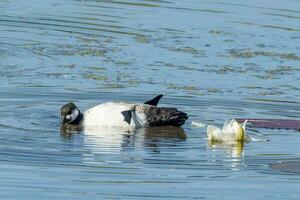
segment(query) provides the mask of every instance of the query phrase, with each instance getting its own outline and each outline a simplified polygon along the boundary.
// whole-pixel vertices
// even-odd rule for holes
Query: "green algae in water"
[[[205,68],[203,69],[198,70],[210,73],[222,74],[226,74],[235,73],[244,74],[248,72],[252,72],[259,71],[258,68],[259,67],[251,66],[242,66],[224,65],[225,66],[221,65],[222,66],[216,65],[205,65]]]
[[[209,33],[213,35],[218,35],[231,36],[235,36],[235,34],[223,31],[219,30],[210,30]]]
[[[291,74],[296,72],[300,72],[300,68],[297,68],[289,66],[279,66],[274,69],[266,70],[266,73],[274,75],[282,75]]]
[[[192,91],[190,90],[194,91],[199,90],[196,86],[185,85],[187,86],[183,86],[182,88],[183,90],[187,90]]]
[[[168,67],[172,67],[172,68],[177,66],[171,63],[166,63],[165,65]],[[159,64],[159,66],[160,66],[160,65]]]
[[[223,93],[220,89],[216,88],[214,88],[210,87],[212,88],[208,88],[205,90],[209,93]]]
[[[130,79],[129,81],[128,79],[128,84],[132,86],[137,86],[141,83],[137,80]]]
[[[149,37],[148,37],[144,35],[136,35],[138,36],[134,36],[136,37],[134,38],[136,42],[144,44],[146,44],[150,43],[150,41]]]
[[[106,67],[102,67],[92,66],[88,66],[90,67],[86,67],[88,68],[95,71],[99,72],[100,71],[105,71],[108,69]]]
[[[58,73],[52,72],[54,73],[47,73],[47,76],[52,77],[59,77],[67,75],[64,73]]]
[[[51,86],[44,85],[40,83],[36,83],[32,82],[33,83],[26,83],[20,84],[26,87],[41,88],[46,88]]]
[[[127,66],[132,65],[135,63],[128,61],[114,61],[115,64],[122,66]]]
[[[125,88],[125,86],[121,84],[117,83],[108,83],[104,84],[105,88],[113,88],[111,89],[118,88]]]
[[[195,86],[191,86],[187,85],[183,86],[179,86],[173,83],[169,83],[168,85],[167,83],[168,89],[183,90],[191,91],[195,91],[200,90]]]
[[[105,76],[98,76],[94,74],[83,74],[83,77],[87,79],[98,80],[99,81],[103,81],[107,80],[107,77]]]
[[[179,70],[183,70],[186,71],[184,70],[190,71],[197,70],[195,68],[187,66],[183,66],[181,65],[177,67]]]
[[[106,50],[96,49],[84,49],[86,50],[81,50],[78,54],[82,56],[100,56],[100,57],[105,55],[107,52]]]
[[[263,96],[269,96],[274,95],[285,94],[283,92],[271,89],[267,90],[261,91],[257,94]]]
[[[273,69],[265,70],[264,73],[266,74],[262,74],[252,75],[260,79],[281,79],[283,75],[291,75],[295,73],[300,72],[300,69],[298,68],[293,67],[289,66],[279,66]]]
[[[63,64],[61,65],[60,66],[60,67],[65,68],[71,68],[71,69],[76,67],[76,65],[74,64]]]
[[[175,47],[172,47],[168,48],[168,50],[173,51],[187,53],[194,55],[198,55],[203,53],[203,51],[196,49],[192,47],[181,47],[177,48]]]
[[[265,80],[279,79],[279,78],[271,74],[266,74],[264,75],[253,75],[254,77]]]
[[[249,89],[262,89],[262,87],[254,85],[247,85],[240,88]]]
[[[231,57],[238,58],[252,58],[257,56],[261,56],[274,58],[278,58],[288,60],[300,60],[300,57],[292,53],[281,53],[265,51],[254,51],[250,49],[232,49],[228,51]]]

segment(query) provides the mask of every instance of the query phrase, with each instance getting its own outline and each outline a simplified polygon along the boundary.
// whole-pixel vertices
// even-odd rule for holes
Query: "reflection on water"
[[[240,142],[235,142],[234,144],[230,143],[229,144],[222,142],[210,141],[209,139],[208,143],[208,147],[213,148],[220,148],[225,150],[227,154],[233,157],[243,157],[244,155],[244,141]]]
[[[82,128],[77,126],[71,127],[73,126],[65,127],[61,126],[61,135],[67,139],[71,139],[73,134],[78,134],[78,131],[82,131],[84,135],[84,141],[85,145],[91,147],[93,152],[103,152],[109,150],[110,154],[111,151],[118,152],[122,151],[124,148],[133,147],[141,148],[144,147],[150,147],[154,151],[159,151],[155,148],[158,148],[165,143],[173,143],[176,147],[176,142],[184,141],[186,139],[186,135],[181,127],[147,127],[143,128],[129,127],[101,127],[95,126]]]
[[[299,99],[300,95],[299,78],[299,29],[299,1],[295,0],[226,2],[221,0],[209,1],[185,0],[129,0],[123,1],[105,0],[56,0],[41,1],[2,0],[0,6],[0,199],[41,199],[41,193],[45,199],[241,199],[300,199],[298,174],[283,173],[283,168],[298,168],[293,162],[300,158],[299,143],[299,132],[290,130],[273,130],[255,129],[250,132],[271,140],[267,143],[257,142],[230,145],[218,144],[207,144],[206,133],[201,129],[193,129],[188,122],[181,130],[163,127],[131,130],[113,130],[105,128],[79,131],[70,129],[60,136],[59,119],[59,106],[71,101],[79,105],[83,110],[103,102],[122,100],[143,103],[148,97],[163,93],[168,97],[161,101],[162,106],[175,107],[188,113],[191,120],[220,126],[219,122],[233,118],[251,118],[298,119],[300,115]]]

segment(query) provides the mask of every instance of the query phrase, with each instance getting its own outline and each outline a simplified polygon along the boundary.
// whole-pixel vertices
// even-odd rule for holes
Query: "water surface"
[[[283,130],[251,129],[247,132],[253,137],[271,140],[267,142],[256,142],[231,146],[211,144],[207,142],[205,129],[191,127],[191,121],[220,125],[223,121],[236,117],[298,119],[300,114],[299,99],[300,93],[299,80],[300,42],[299,1],[239,1],[153,0],[97,1],[61,0],[40,1],[2,0],[0,5],[0,195],[2,199],[164,199],[299,199],[300,177],[297,165],[300,159],[299,140],[299,131]],[[166,95],[161,101],[161,106],[173,106],[190,114],[190,119],[183,129],[137,129],[130,132],[117,129],[104,129],[88,131],[70,135],[61,135],[59,124],[59,107],[72,100],[83,110],[109,100],[122,100],[134,102],[144,102],[161,93]]]

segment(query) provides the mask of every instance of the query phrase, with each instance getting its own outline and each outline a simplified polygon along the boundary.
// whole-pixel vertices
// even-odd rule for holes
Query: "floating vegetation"
[[[223,93],[222,89],[210,87],[208,88],[200,88],[196,86],[188,85],[180,86],[173,83],[168,83],[167,86],[168,89],[181,90],[183,90],[191,92],[196,95],[201,96],[209,94],[219,93]]]
[[[85,49],[78,52],[79,55],[84,56],[104,56],[107,51],[102,49],[98,49],[92,48],[90,49]]]
[[[281,79],[283,75],[291,75],[297,72],[300,72],[300,68],[297,68],[289,66],[277,66],[277,67],[273,69],[269,69],[264,71],[265,74],[258,74],[253,76],[256,77],[260,79]]]
[[[50,46],[46,46],[42,44],[38,43],[34,44],[28,45],[23,46],[27,50],[37,55],[45,57],[51,57],[59,55],[60,56],[71,56],[75,55],[86,56],[103,56],[108,52],[114,51],[116,50],[112,48],[108,50],[108,49],[99,45],[87,44],[76,45],[66,44],[62,45],[62,44]]]
[[[209,68],[210,69],[204,69],[201,71],[210,72],[210,73],[213,72],[219,74],[238,73],[245,73],[248,71],[245,68],[241,67],[235,67],[227,65],[223,66],[211,65],[207,65],[205,66]]]
[[[188,86],[183,86],[182,89],[185,90],[194,90],[192,91],[200,90],[196,87],[194,86],[190,86],[186,85]]]
[[[205,65],[206,68],[200,69],[198,70],[201,71],[210,73],[223,74],[236,73],[243,74],[249,72],[260,72],[260,67],[257,65],[253,63],[245,63],[244,66],[223,65],[222,66],[216,65]]]
[[[296,68],[289,66],[278,66],[278,67],[274,69],[266,70],[266,73],[274,75],[280,75],[291,74],[295,72],[300,72],[300,68]]]
[[[138,36],[134,36],[136,37],[134,38],[136,42],[144,44],[146,44],[150,43],[150,41],[149,37],[148,37],[144,35],[136,35]]]
[[[44,85],[40,83],[33,82],[31,83],[23,83],[22,86],[29,87],[37,88],[50,87],[45,85]]]
[[[263,51],[254,51],[250,49],[232,49],[228,51],[231,57],[238,58],[252,58],[258,56],[262,56],[274,58],[278,58],[288,60],[300,60],[300,57],[292,53],[282,53]]]
[[[270,74],[265,74],[263,75],[259,74],[257,75],[253,75],[254,77],[265,80],[278,79],[280,78],[276,78],[274,75]]]
[[[177,66],[171,63],[166,63],[165,65],[168,67],[175,67]]]
[[[107,77],[105,76],[100,76],[93,74],[83,74],[82,76],[87,79],[97,80],[100,81],[98,80],[103,81],[107,80]]]
[[[276,95],[283,94],[285,93],[277,90],[271,89],[267,90],[264,90],[259,92],[258,94],[261,96],[267,96]]]
[[[168,89],[182,90],[195,91],[199,90],[197,87],[193,86],[186,85],[184,86],[179,86],[175,84],[171,83],[169,83],[168,85],[167,83]]]
[[[61,64],[60,67],[65,68],[72,68],[70,69],[75,68],[76,65],[74,64]]]
[[[216,88],[206,88],[206,91],[209,93],[223,93],[220,89]]]
[[[108,83],[104,84],[105,88],[125,88],[125,86],[117,83]]]
[[[87,68],[94,71],[99,72],[105,71],[108,69],[106,67],[102,67],[92,66],[87,66],[89,67],[85,67]]]
[[[236,34],[232,33],[231,33],[219,30],[210,30],[209,33],[213,35],[222,35],[229,36],[233,36]]]
[[[181,65],[177,67],[179,70],[195,70],[195,68],[187,66],[185,66]]]
[[[128,79],[128,84],[132,86],[136,86],[139,85],[140,82],[138,80],[130,79],[129,81]]]
[[[115,61],[117,62],[113,62],[118,65],[125,66],[133,65],[133,62],[127,61]]]
[[[179,70],[197,70],[193,67],[192,67],[181,65],[175,65],[171,63],[166,63],[165,66],[173,68],[177,68]]]
[[[52,73],[47,73],[47,76],[52,77],[59,77],[67,75],[64,73],[58,73],[54,72]]]
[[[161,69],[157,68],[153,68],[150,70],[155,71],[159,71]]]
[[[284,94],[284,92],[277,87],[269,87],[265,88],[265,87],[254,86],[248,85],[250,86],[243,86],[240,88],[249,90],[254,91],[255,91],[256,96],[257,95],[264,96],[268,96]]]
[[[217,35],[221,33],[221,31],[219,30],[212,30],[210,31],[209,32],[209,33]]]
[[[182,47],[178,48],[174,47],[169,47],[168,50],[173,51],[187,53],[194,55],[198,55],[203,53],[203,51],[196,49],[192,47]]]
[[[263,88],[258,86],[252,85],[247,85],[240,88],[249,89],[261,89]]]

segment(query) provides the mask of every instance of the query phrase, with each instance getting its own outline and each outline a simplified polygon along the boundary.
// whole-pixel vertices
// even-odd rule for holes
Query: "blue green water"
[[[225,199],[300,199],[300,175],[293,170],[281,170],[271,165],[283,162],[300,161],[299,141],[300,135],[298,131],[286,130],[251,129],[246,131],[251,136],[271,140],[268,142],[252,142],[239,146],[210,145],[207,140],[205,128],[191,128],[191,120],[221,126],[225,120],[238,117],[300,119],[299,101],[300,57],[300,1],[250,1],[150,0],[84,0],[57,0],[41,1],[1,0],[0,8],[0,199]],[[115,129],[104,129],[92,134],[82,132],[71,136],[60,135],[59,108],[66,102],[73,101],[83,110],[103,102],[113,100],[122,100],[134,102],[143,102],[161,93],[166,95],[161,101],[162,106],[175,107],[189,114],[189,120],[179,132],[166,129],[139,129],[130,133]]]

